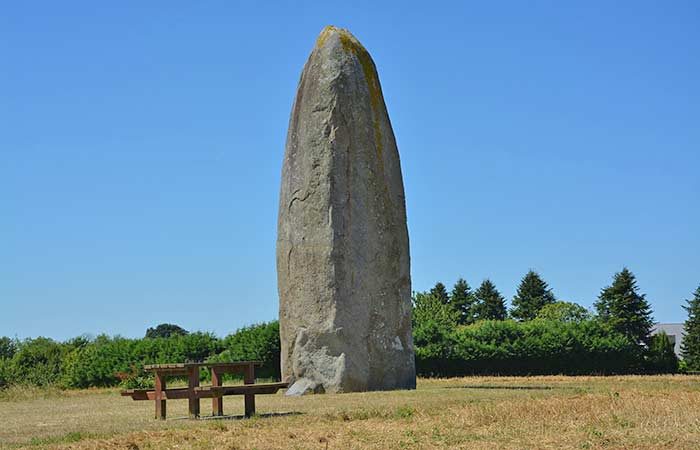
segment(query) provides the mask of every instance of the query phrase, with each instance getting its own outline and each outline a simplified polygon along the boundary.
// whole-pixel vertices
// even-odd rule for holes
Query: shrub
[[[646,365],[647,372],[654,373],[676,373],[679,369],[679,361],[675,353],[673,344],[666,333],[662,331],[652,337],[646,357]]]
[[[95,386],[114,386],[120,381],[116,373],[127,371],[134,362],[142,367],[143,362],[138,359],[135,352],[136,340],[117,337],[111,338],[105,335],[100,335],[86,346],[75,349],[66,358],[63,382],[66,386],[80,388]]]
[[[5,358],[0,358],[0,390],[5,388],[12,382],[13,378],[11,373],[11,369],[10,360]]]
[[[16,341],[8,337],[0,337],[0,359],[9,359],[13,357],[17,349],[17,345]]]
[[[263,323],[242,328],[226,337],[223,342],[224,351],[208,360],[214,362],[230,362],[248,360],[255,360],[264,362],[261,368],[256,369],[256,376],[262,378],[273,378],[279,380],[281,376],[280,363],[280,347],[279,324],[278,320],[267,323]]]
[[[59,383],[62,373],[62,362],[66,354],[66,346],[56,342],[52,339],[41,337],[34,339],[28,339],[20,343],[15,353],[9,363],[10,365],[9,371],[12,375],[12,379],[8,382],[44,386]]]
[[[459,319],[459,313],[449,305],[442,302],[440,298],[432,294],[416,293],[413,299],[413,313],[412,318],[413,336],[416,358],[417,372],[427,376],[438,376],[448,371],[448,367],[453,357],[454,340],[453,336]]]

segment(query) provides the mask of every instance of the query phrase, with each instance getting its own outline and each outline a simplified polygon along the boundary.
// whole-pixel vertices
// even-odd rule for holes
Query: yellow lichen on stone
[[[377,155],[382,166],[382,155],[383,151],[382,136],[379,118],[380,116],[383,99],[377,73],[373,62],[369,53],[359,41],[347,30],[329,25],[324,28],[317,39],[316,48],[321,48],[326,42],[329,36],[333,33],[337,33],[341,44],[343,48],[346,52],[351,53],[356,57],[362,68],[367,85],[369,93],[372,112],[372,118],[376,148]]]
[[[333,32],[338,30],[337,28],[331,25],[325,27],[324,28],[319,35],[316,42],[316,47],[319,48],[323,46],[330,35]]]
[[[351,33],[344,29],[339,29],[332,27],[326,27],[325,31],[330,28],[332,29],[328,31],[334,31],[338,32],[341,43],[345,51],[350,52],[355,56],[361,65],[368,88],[373,115],[373,124],[377,155],[381,161],[383,149],[382,136],[379,119],[383,99],[377,73],[373,62],[369,53],[364,47]]]

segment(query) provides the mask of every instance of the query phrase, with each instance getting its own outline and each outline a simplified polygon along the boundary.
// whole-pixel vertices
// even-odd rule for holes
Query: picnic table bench
[[[255,367],[263,364],[258,361],[243,361],[227,363],[184,363],[145,365],[144,370],[153,372],[155,377],[155,384],[154,389],[129,389],[121,392],[121,396],[128,396],[135,400],[155,400],[155,418],[164,420],[166,416],[166,400],[181,399],[189,399],[189,418],[196,418],[200,417],[200,398],[212,398],[212,416],[223,416],[223,396],[230,395],[243,395],[245,416],[249,417],[255,414],[255,394],[274,394],[280,389],[288,388],[288,383],[281,382],[275,383],[255,384]],[[244,385],[223,386],[222,379],[223,375],[228,373],[238,373],[243,375]],[[167,389],[166,378],[174,376],[186,376],[188,380],[188,387]],[[200,370],[203,366],[209,368],[211,375],[211,386],[200,386]]]

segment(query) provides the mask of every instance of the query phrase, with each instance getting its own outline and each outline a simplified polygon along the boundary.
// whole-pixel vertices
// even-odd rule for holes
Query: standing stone
[[[302,73],[291,115],[283,164],[278,224],[277,265],[280,306],[281,362],[283,378],[293,383],[287,394],[302,394],[306,392],[343,392],[415,388],[415,367],[411,325],[411,293],[409,247],[403,185],[398,151],[374,63],[365,48],[346,30],[327,26],[320,35]]]

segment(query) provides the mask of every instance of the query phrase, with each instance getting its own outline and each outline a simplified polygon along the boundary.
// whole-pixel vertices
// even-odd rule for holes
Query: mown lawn
[[[583,449],[700,449],[700,376],[557,377],[476,377],[435,380],[420,379],[417,390],[334,395],[323,395],[289,398],[281,395],[256,397],[259,418],[191,421],[186,419],[186,401],[168,401],[169,421],[153,420],[153,402],[137,402],[119,396],[117,390],[51,391],[13,389],[0,394],[0,448],[144,449],[168,448],[189,449],[359,449],[440,448],[511,449],[560,448]],[[225,397],[224,410],[231,415],[242,415],[242,397]],[[202,399],[202,412],[210,411],[210,401]]]

